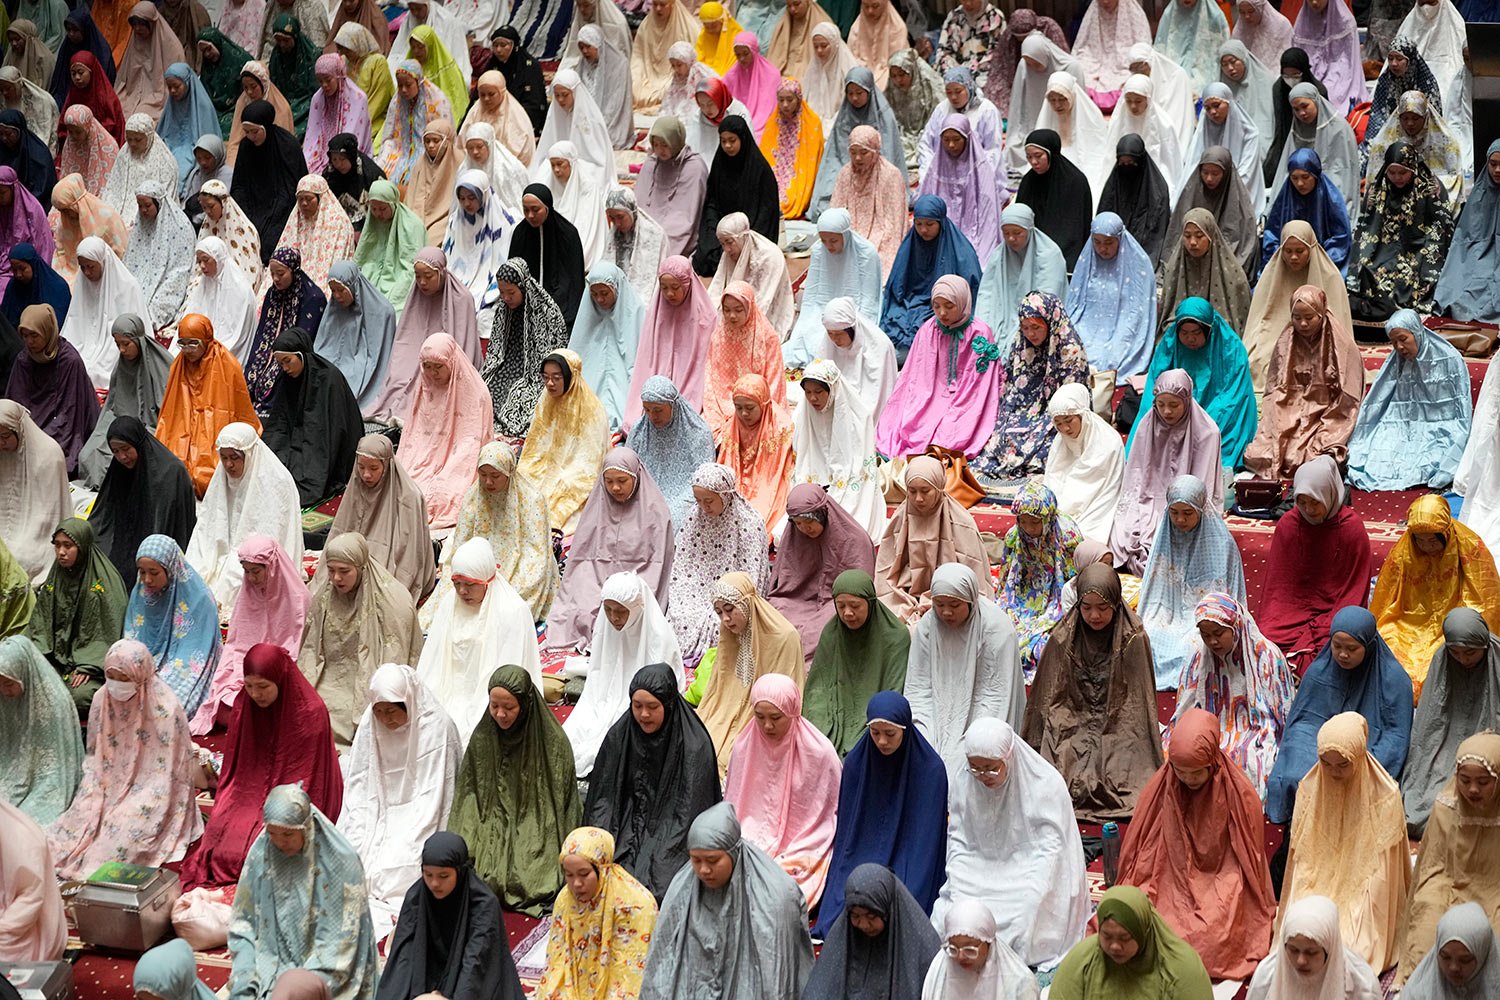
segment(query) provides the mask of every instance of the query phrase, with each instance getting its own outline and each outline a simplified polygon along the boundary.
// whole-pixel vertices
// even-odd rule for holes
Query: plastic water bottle
[[[1106,822],[1102,828],[1102,846],[1103,874],[1106,887],[1115,886],[1118,876],[1120,845],[1120,837],[1118,825],[1114,822]]]

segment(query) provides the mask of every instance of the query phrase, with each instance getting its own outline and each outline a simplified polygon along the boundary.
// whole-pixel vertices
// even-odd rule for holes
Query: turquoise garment
[[[51,823],[69,807],[81,779],[84,752],[77,709],[68,688],[28,637],[14,634],[0,641],[0,676],[21,685],[21,696],[14,698],[0,696],[0,759],[4,764],[0,786],[0,795],[43,827]]]
[[[1451,486],[1470,433],[1473,411],[1470,373],[1460,352],[1435,333],[1427,331],[1413,310],[1400,310],[1386,323],[1386,330],[1401,329],[1413,332],[1419,349],[1415,358],[1408,361],[1392,350],[1362,402],[1348,448],[1348,480],[1354,487],[1368,491],[1393,491],[1421,487],[1445,489]]]
[[[1019,255],[1002,242],[994,249],[984,267],[974,306],[974,316],[988,324],[993,332],[993,341],[1007,356],[1019,330],[1019,307],[1023,298],[1031,291],[1047,292],[1065,300],[1069,291],[1067,265],[1062,251],[1050,237],[1036,226],[1034,211],[1029,205],[1014,204],[1001,211],[1001,227],[1015,225],[1030,231],[1026,249]]]
[[[301,967],[318,975],[328,984],[333,1000],[367,1000],[374,996],[377,980],[376,951],[363,870],[357,851],[297,785],[282,785],[270,790],[262,813],[267,826],[301,828],[305,839],[301,851],[290,856],[282,853],[263,830],[248,850],[232,909],[227,941],[233,963],[228,987],[230,1000],[266,1000],[281,973]]]
[[[589,286],[608,285],[615,292],[615,304],[609,312],[601,310],[590,295],[581,302],[568,345],[582,360],[582,376],[603,405],[609,417],[612,430],[622,430],[641,331],[645,322],[646,308],[639,295],[616,264],[602,260],[587,271],[586,282]]]
[[[178,544],[169,536],[154,533],[141,541],[137,558],[150,558],[166,569],[168,582],[161,592],[149,592],[138,579],[131,591],[125,615],[123,637],[140,640],[151,651],[159,676],[172,690],[190,719],[199,709],[209,690],[221,652],[218,605],[213,595],[195,569],[187,563]]]
[[[197,978],[195,958],[191,947],[179,937],[149,950],[138,959],[133,975],[133,988],[138,992],[145,991],[164,1000],[215,1000],[216,994]]]
[[[170,150],[178,166],[178,175],[181,179],[179,197],[185,198],[190,194],[196,195],[198,190],[188,191],[187,183],[197,165],[194,156],[194,148],[200,139],[206,135],[223,139],[218,116],[211,98],[199,77],[184,63],[178,62],[166,67],[165,77],[178,80],[187,86],[187,94],[179,101],[168,94],[157,130],[158,134]]]
[[[1153,404],[1155,380],[1165,371],[1181,368],[1187,371],[1194,383],[1194,397],[1220,429],[1222,465],[1232,470],[1238,467],[1244,450],[1255,436],[1258,421],[1256,400],[1245,347],[1228,323],[1204,298],[1193,296],[1182,301],[1152,356],[1139,414],[1148,414]],[[1177,334],[1178,323],[1191,319],[1210,331],[1206,343],[1199,349],[1184,347]],[[1139,420],[1139,415],[1126,445],[1128,455]]]

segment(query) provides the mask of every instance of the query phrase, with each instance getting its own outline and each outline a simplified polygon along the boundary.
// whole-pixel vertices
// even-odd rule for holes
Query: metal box
[[[72,897],[73,917],[79,937],[88,944],[121,951],[144,952],[168,936],[171,929],[171,910],[181,891],[178,874],[166,869],[127,865],[106,865],[89,877]]]
[[[0,978],[6,979],[17,991],[22,1000],[74,1000],[75,995],[72,965],[66,961],[44,962],[0,963]]]

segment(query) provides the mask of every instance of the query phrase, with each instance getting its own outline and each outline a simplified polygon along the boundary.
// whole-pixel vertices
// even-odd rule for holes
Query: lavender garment
[[[967,140],[961,156],[953,157],[941,146],[934,155],[918,187],[918,195],[935,195],[944,199],[950,219],[971,241],[981,261],[986,261],[1000,241],[999,197],[1003,194],[991,155],[974,136],[971,120],[962,113],[952,113],[944,120],[943,131],[954,130]]]
[[[785,504],[789,518],[821,513],[824,529],[817,539],[808,538],[789,519],[779,541],[772,582],[766,599],[798,629],[806,661],[810,663],[823,628],[833,617],[833,582],[845,570],[859,569],[874,576],[875,550],[867,531],[818,484],[802,483],[792,487]]]
[[[58,337],[56,358],[47,362],[38,362],[24,349],[15,359],[5,396],[26,408],[37,426],[57,443],[63,451],[71,474],[76,468],[79,454],[93,431],[99,417],[100,405],[83,359],[71,343]]]
[[[1346,116],[1353,105],[1369,100],[1360,53],[1357,24],[1353,13],[1345,3],[1329,1],[1322,12],[1314,10],[1311,4],[1304,3],[1294,25],[1291,45],[1306,51],[1314,75],[1327,87],[1327,98],[1339,116]]]
[[[13,200],[8,210],[0,208],[0,296],[4,292],[11,278],[10,251],[19,244],[31,243],[45,260],[51,261],[55,250],[54,239],[46,210],[29,190],[19,183],[15,170],[9,166],[0,166],[0,186],[12,188]]]
[[[993,341],[992,330],[983,322],[972,318],[961,332],[951,334],[941,329],[935,317],[927,320],[918,331],[905,365],[877,425],[877,448],[882,455],[893,457],[923,453],[931,443],[961,452],[971,458],[981,451],[992,432],[999,403],[998,365],[990,364],[980,373],[974,343],[977,336]]]

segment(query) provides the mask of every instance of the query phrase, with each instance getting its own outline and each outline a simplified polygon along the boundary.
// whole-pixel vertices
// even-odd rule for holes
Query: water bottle
[[[1115,885],[1118,877],[1120,842],[1119,826],[1114,822],[1106,822],[1102,828],[1102,852],[1104,881],[1107,888]]]

